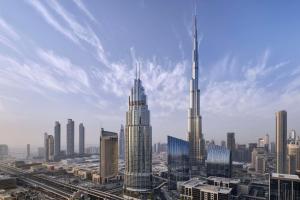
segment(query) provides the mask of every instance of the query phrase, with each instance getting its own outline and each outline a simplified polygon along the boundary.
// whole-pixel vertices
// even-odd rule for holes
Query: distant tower
[[[123,160],[125,159],[125,145],[124,132],[124,128],[122,124],[121,126],[119,136],[119,158]]]
[[[48,134],[46,133],[44,133],[44,157],[46,162],[50,161],[49,160],[49,156],[48,145]]]
[[[227,134],[227,148],[233,152],[234,152],[236,147],[235,140],[235,133],[231,132],[230,132],[228,133]]]
[[[280,111],[276,113],[276,153],[277,163],[276,168],[277,173],[281,173],[283,174],[287,173],[287,112],[285,111]]]
[[[265,143],[264,144],[265,149],[268,153],[269,151],[269,134],[266,134],[264,140]]]
[[[118,173],[118,137],[117,133],[105,131],[102,127],[101,131],[100,140],[100,175],[101,183],[105,183],[106,182],[111,178],[117,177]]]
[[[27,159],[31,158],[30,157],[30,144],[27,144]]]
[[[125,166],[124,197],[133,197],[139,199],[148,199],[152,191],[152,129],[150,123],[150,111],[148,110],[147,99],[144,88],[140,79],[137,75],[134,81],[134,85],[131,90],[131,94],[129,97],[129,109],[126,115],[125,143]]]
[[[197,30],[197,26],[196,15],[194,18],[194,28],[193,55],[192,78],[190,81],[190,103],[188,111],[188,140],[190,143],[190,165],[191,165],[190,169],[192,175],[199,175],[200,165],[201,161],[203,161],[204,157],[204,149],[205,143],[203,139],[202,130],[202,118],[200,114],[200,91],[198,87],[198,49]]]
[[[53,135],[48,135],[48,139],[47,144],[48,142],[48,148],[47,146],[48,150],[48,159],[49,161],[53,161],[54,159],[54,139]]]
[[[66,155],[69,156],[73,156],[74,154],[74,121],[72,119],[68,119],[67,128],[67,148]]]
[[[54,133],[54,156],[56,159],[59,155],[61,150],[60,144],[61,146],[61,126],[59,122],[57,121],[55,122]]]
[[[224,147],[226,147],[226,143],[223,139],[221,142],[221,146]]]
[[[85,144],[85,128],[82,122],[81,124],[80,122],[79,127],[79,155],[83,155],[84,154]]]

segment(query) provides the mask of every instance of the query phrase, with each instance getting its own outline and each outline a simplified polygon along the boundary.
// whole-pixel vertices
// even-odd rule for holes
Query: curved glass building
[[[124,193],[124,197],[132,197],[140,199],[147,199],[151,198],[152,188],[152,129],[150,125],[150,111],[148,110],[147,99],[144,88],[141,81],[138,76],[134,81],[134,85],[131,90],[131,94],[129,97],[129,109],[126,115],[125,140],[125,172]]]
[[[207,174],[208,178],[210,176],[226,177],[230,178],[231,177],[232,165],[232,156],[231,151],[225,148],[225,147],[214,145],[209,145],[207,151],[207,161],[206,159]]]
[[[185,181],[189,180],[189,142],[184,140],[179,139],[174,137],[168,136],[167,141],[168,139],[168,177],[169,183],[168,185],[170,190],[176,189],[177,183],[177,181]]]

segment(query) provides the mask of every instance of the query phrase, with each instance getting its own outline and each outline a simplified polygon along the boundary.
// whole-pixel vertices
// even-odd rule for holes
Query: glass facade
[[[177,180],[178,181],[185,181],[189,180],[189,142],[174,137],[168,136],[168,171],[169,189],[172,189],[170,190],[176,189]]]
[[[231,151],[225,148],[225,147],[214,145],[210,145],[208,146],[207,155],[206,165],[207,169],[207,177],[212,176],[225,177],[229,178],[231,177],[232,165],[232,156]]]
[[[298,176],[289,175],[283,174],[273,174],[270,178],[270,199],[275,200],[296,200],[300,199],[300,180]]]

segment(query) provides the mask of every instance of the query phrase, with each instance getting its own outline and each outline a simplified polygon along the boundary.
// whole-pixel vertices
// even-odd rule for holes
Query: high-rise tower
[[[142,83],[139,77],[137,75],[134,81],[134,85],[131,90],[131,94],[129,97],[129,109],[126,115],[125,140],[125,172],[124,193],[124,197],[133,197],[139,199],[148,199],[152,191],[152,129],[150,123],[150,111],[148,110],[147,99]]]
[[[119,136],[119,158],[123,160],[125,159],[125,145],[124,132],[124,128],[122,124],[121,126]]]
[[[57,121],[55,122],[54,133],[54,155],[55,159],[59,156],[61,149],[60,145],[61,143],[61,127],[59,122]]]
[[[198,87],[198,49],[197,30],[197,26],[196,15],[194,18],[194,30],[193,53],[192,75],[192,79],[190,81],[190,105],[188,111],[188,140],[190,143],[190,151],[189,155],[190,155],[191,174],[198,174],[201,161],[204,159],[204,143],[202,133],[202,119],[200,113],[200,91]]]
[[[276,168],[276,172],[279,173],[287,173],[287,112],[285,111],[278,111],[280,112],[276,112],[276,159],[277,163]]]
[[[68,119],[67,128],[67,150],[66,152],[67,156],[73,156],[74,154],[74,121],[72,119]]]
[[[82,122],[81,124],[80,122],[79,127],[79,155],[83,155],[84,154],[85,144],[85,128]]]

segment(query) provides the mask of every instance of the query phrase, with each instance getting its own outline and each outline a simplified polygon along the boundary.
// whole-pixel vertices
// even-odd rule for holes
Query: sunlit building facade
[[[174,137],[168,136],[167,141],[168,139],[168,147],[167,145],[168,151],[168,179],[169,183],[168,185],[170,190],[176,189],[176,185],[178,181],[185,181],[189,180],[189,142]]]
[[[152,128],[150,124],[150,112],[148,108],[147,101],[147,97],[144,88],[140,79],[137,75],[129,97],[129,109],[126,115],[125,142],[125,170],[124,193],[125,198],[129,197],[133,197],[139,199],[147,199],[151,198],[152,192]]]
[[[117,133],[105,131],[102,127],[101,131],[100,140],[100,178],[102,183],[105,183],[109,181],[109,179],[112,179],[118,176],[118,137]]]
[[[198,64],[198,47],[197,30],[197,26],[196,15],[194,19],[193,50],[192,73],[192,77],[190,81],[190,103],[188,111],[188,140],[190,144],[189,154],[190,156],[190,168],[191,174],[197,176],[200,172],[200,165],[204,158],[205,142],[203,138],[202,129],[202,118],[200,114],[200,90],[198,84],[198,73],[199,69]]]

